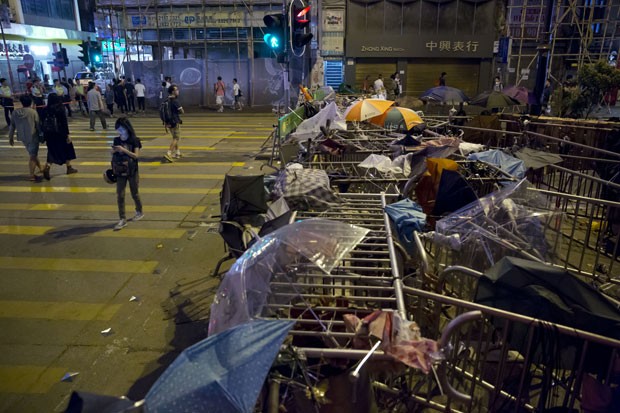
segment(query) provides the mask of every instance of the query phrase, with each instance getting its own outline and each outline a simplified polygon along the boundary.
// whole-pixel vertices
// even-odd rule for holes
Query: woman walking
[[[76,156],[73,144],[71,140],[67,117],[62,98],[56,94],[53,93],[48,95],[48,104],[42,121],[42,128],[48,150],[47,153],[47,161],[43,173],[45,179],[51,180],[50,169],[52,164],[62,165],[66,164],[66,174],[73,174],[79,172],[71,166],[71,161],[77,158]]]
[[[125,210],[125,191],[127,183],[129,181],[130,192],[135,204],[136,213],[131,221],[137,221],[143,218],[142,205],[139,193],[139,178],[138,161],[140,150],[142,146],[140,140],[137,136],[130,122],[126,117],[118,118],[115,124],[115,128],[119,135],[118,137],[114,138],[112,149],[112,170],[117,179],[116,183],[117,195],[117,201],[120,221],[115,225],[114,230],[120,230],[127,225]]]

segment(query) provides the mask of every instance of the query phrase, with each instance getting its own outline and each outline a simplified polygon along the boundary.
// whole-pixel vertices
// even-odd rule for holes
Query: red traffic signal
[[[309,31],[310,21],[310,14],[311,6],[297,7],[299,6],[293,6],[291,16],[291,29],[292,35],[291,40],[291,44],[293,48],[301,49],[308,44],[312,40],[313,36]]]

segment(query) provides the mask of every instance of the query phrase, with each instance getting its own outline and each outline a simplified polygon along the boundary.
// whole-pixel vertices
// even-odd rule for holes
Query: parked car
[[[111,83],[114,78],[114,74],[111,72],[95,72],[83,71],[76,74],[74,78],[76,84],[80,84],[87,88],[89,82],[93,81],[101,90],[104,93],[106,89],[106,84]]]

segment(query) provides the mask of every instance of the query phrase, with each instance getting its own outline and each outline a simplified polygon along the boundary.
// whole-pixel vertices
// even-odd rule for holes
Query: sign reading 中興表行
[[[131,28],[184,28],[193,27],[197,28],[212,27],[247,27],[246,16],[245,12],[203,12],[198,11],[193,13],[189,12],[160,12],[156,15],[155,13],[151,13],[139,15],[131,15],[127,16],[127,25]]]
[[[462,58],[489,58],[493,56],[493,40],[490,36],[487,38],[475,36],[463,36],[453,39],[442,37],[420,37],[405,40],[401,37],[384,36],[380,38],[381,43],[377,43],[377,37],[372,39],[352,36],[347,36],[346,41],[347,55],[353,57],[399,57]]]

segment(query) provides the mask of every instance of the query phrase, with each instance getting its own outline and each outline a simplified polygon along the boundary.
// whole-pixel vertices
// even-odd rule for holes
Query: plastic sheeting
[[[235,262],[222,281],[211,307],[211,316],[209,326],[209,335],[220,332],[264,314],[266,303],[282,305],[294,301],[301,293],[293,283],[297,266],[312,264],[328,275],[344,256],[354,248],[368,233],[368,229],[336,221],[321,219],[310,219],[291,224],[279,229],[263,238],[249,249]],[[272,280],[287,284],[287,287],[279,287],[277,296],[273,295],[270,283]]]
[[[315,138],[321,131],[321,127],[327,127],[328,123],[330,129],[346,131],[347,127],[343,115],[340,114],[335,103],[336,102],[331,102],[321,110],[314,116],[301,122],[296,129],[297,130],[289,135],[297,141],[303,142],[309,139]]]

